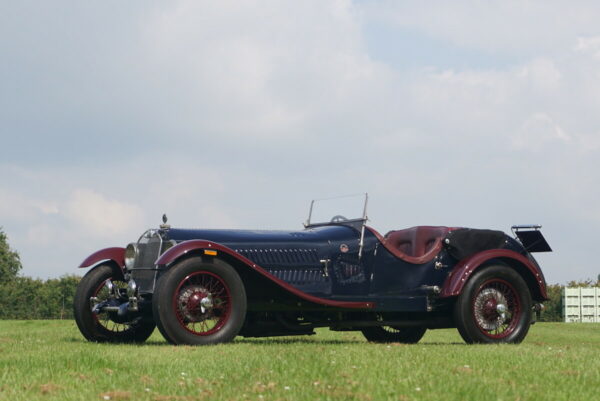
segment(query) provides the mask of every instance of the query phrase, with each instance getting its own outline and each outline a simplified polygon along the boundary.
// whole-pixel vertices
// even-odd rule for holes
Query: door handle
[[[329,276],[328,269],[329,264],[331,260],[329,259],[321,259],[320,262],[322,264],[323,268],[323,273],[322,273],[324,277],[328,277]]]

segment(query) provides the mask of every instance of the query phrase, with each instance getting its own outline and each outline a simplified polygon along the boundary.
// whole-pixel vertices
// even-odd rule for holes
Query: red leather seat
[[[450,228],[441,226],[418,226],[402,230],[390,231],[382,238],[378,236],[385,248],[397,257],[407,262],[415,264],[422,264],[431,261],[440,251],[443,245],[442,241],[450,230]]]

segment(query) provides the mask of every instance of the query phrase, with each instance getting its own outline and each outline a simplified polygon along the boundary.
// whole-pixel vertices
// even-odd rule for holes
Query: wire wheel
[[[491,279],[481,285],[475,294],[472,303],[473,306],[472,311],[475,322],[483,334],[491,338],[498,339],[507,337],[513,332],[519,321],[521,312],[521,306],[516,292],[512,285],[506,281],[501,279]]]
[[[490,265],[478,269],[468,281],[463,289],[454,306],[454,320],[458,330],[465,342],[470,343],[519,343],[525,338],[531,325],[532,309],[532,300],[529,288],[519,273],[513,268],[503,265]]]
[[[111,319],[111,313],[107,312],[100,312],[100,313],[92,315],[98,324],[100,326],[106,330],[113,333],[121,333],[129,330],[131,326],[125,323],[121,323]],[[93,296],[97,298],[99,303],[106,301],[110,299],[110,293],[108,283],[110,281],[115,288],[116,293],[124,295],[126,293],[127,283],[120,280],[110,280],[102,281],[94,292]]]
[[[90,298],[97,298],[96,302],[101,303],[111,298],[110,286],[113,285],[113,294],[117,294],[118,302],[127,302],[126,289],[127,285],[118,267],[105,264],[91,269],[81,280],[77,288],[74,299],[74,315],[77,325],[84,337],[90,341],[101,342],[120,342],[127,343],[144,341],[153,333],[155,326],[154,321],[139,314],[128,315],[119,317],[117,312],[109,312],[101,311],[97,314],[93,312]]]
[[[186,330],[195,335],[202,336],[210,335],[221,329],[226,323],[231,313],[231,302],[230,291],[226,283],[216,274],[206,271],[199,271],[186,276],[179,284],[173,296],[173,307],[178,321]]]
[[[158,327],[165,339],[174,344],[199,345],[208,345],[232,341],[240,331],[245,320],[247,305],[245,288],[235,269],[223,261],[216,258],[205,258],[196,256],[187,258],[170,267],[159,279],[153,298],[153,314]]]

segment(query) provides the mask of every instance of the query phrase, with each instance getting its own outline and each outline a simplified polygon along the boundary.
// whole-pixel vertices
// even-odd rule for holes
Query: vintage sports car
[[[144,342],[157,326],[166,340],[174,344],[204,345],[231,341],[237,336],[254,337],[315,334],[314,328],[327,327],[335,331],[361,331],[368,341],[417,343],[428,329],[456,327],[466,343],[518,343],[523,340],[547,297],[545,280],[539,265],[530,253],[552,251],[537,225],[513,226],[514,238],[500,231],[453,227],[419,226],[381,234],[367,225],[365,193],[362,217],[351,219],[336,214],[326,222],[315,222],[309,217],[304,229],[297,231],[268,231],[171,228],[164,215],[161,228],[148,230],[125,248],[105,248],[84,259],[80,267],[91,267],[78,286],[74,302],[75,320],[84,337],[93,342]]]

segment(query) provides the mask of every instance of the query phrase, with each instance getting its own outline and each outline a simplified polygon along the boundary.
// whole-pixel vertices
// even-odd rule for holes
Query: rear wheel
[[[217,259],[204,259],[200,257],[193,257],[182,261],[174,266],[160,278],[153,300],[153,313],[159,329],[167,341],[176,344],[205,345],[226,342],[233,340],[243,325],[246,313],[247,303],[244,285],[236,271],[230,266]]]
[[[376,326],[374,327],[367,327],[362,329],[362,332],[366,339],[371,342],[386,343],[396,342],[401,343],[417,343],[424,335],[427,329],[423,327],[416,327],[398,328],[390,326]]]
[[[109,299],[108,279],[117,289],[125,289],[128,285],[123,280],[122,275],[112,265],[99,265],[91,270],[83,277],[78,285],[74,299],[74,314],[77,325],[84,337],[90,341],[101,342],[121,342],[125,343],[138,342],[144,342],[152,333],[155,327],[154,322],[141,320],[130,322],[116,317],[114,312],[93,313],[91,309],[90,298],[95,296],[101,302]]]
[[[474,274],[465,286],[455,305],[454,314],[456,325],[463,339],[468,343],[519,343],[524,339],[528,332],[531,323],[532,305],[531,296],[527,285],[519,274],[512,268],[502,265],[493,265],[482,269]]]

